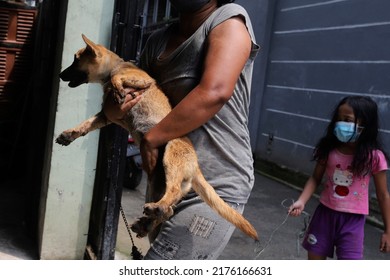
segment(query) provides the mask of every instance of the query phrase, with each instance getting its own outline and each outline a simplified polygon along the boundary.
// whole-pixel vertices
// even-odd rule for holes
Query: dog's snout
[[[64,81],[69,81],[78,74],[76,74],[76,71],[72,64],[71,66],[70,66],[64,70],[59,74],[60,79]]]
[[[67,70],[62,71],[59,75],[60,79],[64,81],[66,81],[66,75],[65,71]]]
[[[59,74],[60,79],[65,82],[69,82],[68,85],[70,87],[76,87],[84,83],[87,83],[88,81],[88,73],[85,72],[78,69],[73,68],[75,67],[70,66]]]

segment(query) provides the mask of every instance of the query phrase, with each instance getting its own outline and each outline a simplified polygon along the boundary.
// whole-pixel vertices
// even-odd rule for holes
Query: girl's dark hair
[[[325,136],[319,140],[314,150],[313,159],[319,161],[326,161],[330,152],[338,146],[339,146],[340,142],[334,134],[333,132],[335,124],[338,120],[338,111],[340,106],[347,104],[352,108],[355,116],[355,126],[357,121],[358,119],[363,129],[356,142],[356,149],[352,165],[352,172],[356,175],[367,175],[377,163],[378,159],[373,157],[372,151],[376,149],[381,150],[387,159],[389,158],[387,154],[383,150],[378,132],[379,128],[379,124],[377,104],[370,97],[360,96],[349,96],[342,99],[334,110],[332,118],[327,128]]]
[[[221,6],[225,4],[234,2],[236,0],[218,0],[217,3],[218,6]]]

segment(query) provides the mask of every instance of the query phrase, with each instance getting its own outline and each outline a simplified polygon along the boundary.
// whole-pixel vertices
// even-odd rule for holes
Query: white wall
[[[98,112],[102,101],[102,92],[99,85],[83,85],[75,89],[69,88],[66,83],[60,81],[57,102],[52,118],[55,119],[49,141],[52,140],[52,150],[45,156],[47,157],[45,178],[48,186],[44,186],[41,197],[40,246],[40,259],[83,259],[87,237],[95,174],[99,132],[94,132],[77,140],[69,146],[64,147],[54,143],[56,137],[64,130],[72,127]],[[74,53],[85,45],[81,37],[82,33],[95,42],[109,47],[114,0],[69,0],[68,4],[64,34],[63,51],[61,58],[61,71],[72,63]]]

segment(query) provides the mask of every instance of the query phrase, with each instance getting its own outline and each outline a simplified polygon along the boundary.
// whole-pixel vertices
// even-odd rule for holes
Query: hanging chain
[[[132,245],[131,256],[132,256],[134,260],[141,260],[143,259],[143,255],[142,254],[138,249],[134,242],[133,235],[132,237],[131,229],[128,222],[124,211],[121,202],[120,205],[120,212],[124,222],[129,235],[131,240]]]
[[[122,204],[120,204],[120,212],[124,221],[126,228],[128,232],[133,246],[134,246],[134,241],[132,236],[131,229],[127,220],[125,213],[123,209]]]

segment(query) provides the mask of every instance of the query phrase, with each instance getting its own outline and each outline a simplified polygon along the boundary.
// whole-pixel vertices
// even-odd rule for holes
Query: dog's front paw
[[[161,218],[166,220],[170,218],[173,214],[174,213],[172,207],[170,206],[161,205],[156,203],[148,203],[144,205],[144,213],[145,215],[150,217],[157,218],[161,219]]]
[[[61,145],[66,146],[67,146],[75,140],[72,136],[72,134],[68,132],[64,132],[56,138],[55,142]]]
[[[124,102],[125,98],[125,94],[122,93],[118,90],[114,90],[113,92],[114,100],[116,103],[121,104]]]

